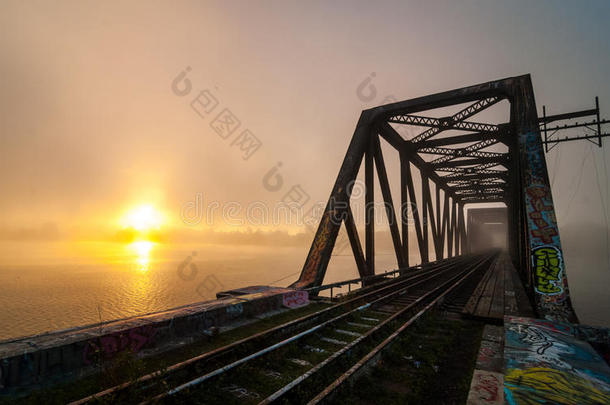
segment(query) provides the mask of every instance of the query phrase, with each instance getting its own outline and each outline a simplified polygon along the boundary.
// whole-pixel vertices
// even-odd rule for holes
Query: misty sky
[[[39,2],[3,1],[0,7],[0,92],[0,235],[10,238],[17,230],[38,229],[42,232],[77,233],[115,224],[122,211],[135,204],[151,203],[177,219],[182,205],[202,192],[205,201],[277,202],[290,186],[298,184],[316,201],[326,201],[361,110],[382,103],[386,95],[400,100],[510,76],[531,73],[539,109],[545,103],[549,114],[592,108],[595,94],[600,97],[603,117],[610,111],[610,54],[608,45],[610,1],[452,1],[424,2],[368,2],[364,1],[310,2],[279,1],[251,2]],[[563,144],[547,156],[560,227],[580,222],[604,223],[604,205],[608,204],[607,148],[600,150],[586,143]],[[214,116],[200,117],[189,105],[197,94],[207,89],[242,122],[239,131],[248,128],[263,144],[247,161],[240,150],[209,128]],[[188,66],[193,92],[181,98],[171,91],[172,80]],[[284,188],[274,193],[262,186],[263,176],[280,161]],[[377,96],[365,102],[355,94],[357,86],[373,72]]]

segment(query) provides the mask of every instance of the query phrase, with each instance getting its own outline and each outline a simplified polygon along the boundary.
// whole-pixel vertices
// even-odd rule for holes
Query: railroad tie
[[[367,324],[352,322],[347,322],[348,325],[356,327],[367,328],[367,329],[371,327],[371,325]]]
[[[331,343],[338,345],[343,345],[341,346],[347,345],[347,342],[335,339],[325,337],[321,337],[320,339],[326,342]]]
[[[309,345],[305,345],[304,347],[308,350],[312,352],[323,353],[324,353],[326,352],[327,351],[321,348],[316,347]]]
[[[360,333],[350,331],[339,329],[335,329],[335,332],[342,334],[348,335],[350,336],[359,337],[363,335]]]
[[[308,361],[300,359],[294,358],[290,358],[289,361],[300,366],[306,367],[307,366],[311,366],[311,363]]]
[[[380,315],[384,317],[387,316],[387,312],[381,311],[380,308],[378,308],[374,310],[370,310],[369,312]]]

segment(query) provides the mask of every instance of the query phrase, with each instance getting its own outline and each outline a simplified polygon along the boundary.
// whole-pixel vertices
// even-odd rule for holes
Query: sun
[[[122,225],[127,228],[132,228],[138,231],[143,232],[158,229],[160,228],[163,222],[163,216],[155,207],[150,204],[143,204],[128,211],[121,220]]]

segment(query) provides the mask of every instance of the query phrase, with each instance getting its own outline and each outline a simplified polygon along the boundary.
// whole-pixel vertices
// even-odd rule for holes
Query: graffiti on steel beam
[[[524,175],[525,191],[524,196],[528,230],[529,246],[531,250],[531,278],[536,297],[537,308],[544,318],[558,320],[570,320],[575,319],[574,313],[570,303],[567,279],[553,202],[539,133],[534,131],[520,135],[520,140],[522,151],[526,160]]]
[[[543,243],[559,243],[557,225],[552,202],[550,190],[548,186],[531,186],[526,189],[531,207],[528,216],[529,222],[533,225],[530,230],[532,238],[538,239]]]
[[[332,211],[327,211],[322,219],[320,227],[321,231],[319,235],[316,236],[307,261],[301,277],[296,287],[306,286],[315,282],[317,271],[322,260],[322,254],[327,245],[331,232],[331,218],[335,213]]]
[[[555,246],[549,245],[544,245],[536,248],[532,252],[534,275],[534,288],[539,294],[550,295],[558,295],[564,293],[563,279],[562,275],[563,269],[563,261],[561,253]]]

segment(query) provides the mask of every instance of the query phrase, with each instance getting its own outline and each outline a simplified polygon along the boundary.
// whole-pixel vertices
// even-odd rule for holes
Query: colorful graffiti
[[[153,325],[147,325],[138,327],[89,340],[85,345],[82,358],[85,364],[91,364],[97,359],[110,359],[120,352],[130,350],[135,353],[139,352],[145,345],[152,343],[156,330]]]
[[[496,326],[486,325],[483,332],[480,349],[479,350],[467,400],[467,405],[490,404],[503,404],[503,376],[501,372],[503,368],[503,364],[502,345],[504,333],[503,328]]]
[[[332,218],[336,213],[332,210],[331,210],[324,213],[319,229],[320,235],[317,234],[308,256],[308,259],[298,282],[292,286],[299,288],[308,286],[314,283],[316,278],[319,266],[322,260],[322,255],[329,242],[332,231],[333,223]]]
[[[509,370],[504,379],[506,390],[506,401],[510,404],[536,404],[547,403],[584,404],[599,404],[610,403],[610,393],[607,386],[604,390],[600,389],[592,381],[567,372],[541,367],[534,367],[525,370],[513,369]]]
[[[569,324],[545,320],[511,317],[505,317],[506,336],[504,353],[505,371],[504,382],[506,402],[510,404],[571,403],[585,404],[594,403],[610,403],[610,368],[593,348],[589,344],[578,337],[578,330]]]
[[[541,294],[552,295],[562,294],[564,292],[562,274],[563,266],[561,252],[554,246],[546,245],[535,248],[532,255],[533,259],[534,281],[534,287],[537,292]]]
[[[539,131],[533,131],[521,134],[520,139],[524,151],[525,151],[527,162],[526,180],[528,184],[548,184],[548,175],[546,172],[546,163],[540,137]]]
[[[543,243],[551,243],[556,242],[555,238],[558,234],[555,216],[552,201],[549,197],[550,195],[550,190],[548,187],[536,186],[531,186],[526,191],[530,199],[531,209],[527,216],[535,226],[530,230],[532,237],[539,239]]]
[[[307,291],[292,291],[287,293],[284,293],[282,297],[283,301],[283,306],[290,308],[296,308],[304,306],[309,304],[309,299]]]
[[[240,303],[235,303],[237,304],[228,305],[226,308],[226,313],[232,316],[236,317],[242,314],[244,310],[243,307],[244,306]]]
[[[469,394],[467,403],[470,405],[481,404],[503,404],[503,392],[502,392],[503,378],[502,374],[498,373],[478,370],[475,370],[473,376],[471,387]]]
[[[502,349],[500,344],[493,342],[482,340],[478,355],[476,362],[477,369],[492,371],[500,371],[502,368]]]
[[[536,293],[536,309],[541,316],[553,320],[576,321],[576,316],[570,302],[567,282],[559,235],[543,149],[540,140],[540,135],[538,130],[520,134],[520,148],[524,162],[525,203],[529,237],[528,243],[531,253],[532,272],[531,276],[533,289]]]

